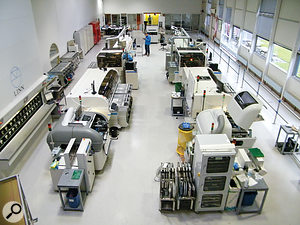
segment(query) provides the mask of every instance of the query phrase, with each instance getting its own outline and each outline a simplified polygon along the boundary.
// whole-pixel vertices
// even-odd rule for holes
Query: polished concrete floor
[[[152,44],[150,57],[137,56],[140,89],[133,91],[134,100],[130,126],[122,130],[118,140],[113,141],[106,166],[103,171],[96,176],[93,192],[88,195],[84,212],[62,211],[58,193],[53,191],[49,168],[51,160],[50,151],[46,143],[46,127],[37,145],[23,165],[19,173],[30,208],[34,217],[38,217],[40,225],[57,224],[69,225],[78,224],[86,225],[111,224],[137,225],[148,224],[231,224],[299,224],[300,218],[299,208],[300,204],[300,171],[291,156],[280,154],[274,147],[275,141],[280,123],[280,119],[276,124],[272,124],[272,112],[266,107],[261,111],[265,120],[253,124],[252,128],[257,140],[255,146],[261,149],[265,155],[265,167],[268,171],[265,180],[269,186],[269,191],[262,214],[243,214],[238,216],[233,212],[214,212],[197,214],[193,212],[185,212],[163,213],[159,212],[159,183],[154,181],[157,170],[161,162],[172,162],[176,163],[179,159],[176,153],[177,137],[177,127],[185,119],[171,117],[170,104],[170,94],[175,87],[167,82],[164,69],[165,57],[165,51],[159,50],[160,46]],[[85,57],[76,72],[75,79],[68,91],[85,71],[90,62],[96,61],[96,56],[103,45],[102,43],[93,48]],[[224,78],[230,82],[230,73],[224,73]],[[226,68],[221,66],[221,70],[226,72]]]

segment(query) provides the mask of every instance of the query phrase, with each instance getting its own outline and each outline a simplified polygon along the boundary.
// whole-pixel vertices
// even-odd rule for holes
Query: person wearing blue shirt
[[[145,41],[145,51],[146,51],[145,55],[149,56],[150,55],[150,51],[151,37],[147,32],[146,35],[144,39]]]

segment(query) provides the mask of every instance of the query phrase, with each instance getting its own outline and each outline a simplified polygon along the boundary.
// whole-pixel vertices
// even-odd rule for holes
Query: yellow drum
[[[178,128],[179,132],[178,137],[178,143],[176,151],[180,156],[183,156],[186,148],[186,143],[192,140],[193,138],[193,136],[192,131],[194,127],[189,123],[181,123]]]

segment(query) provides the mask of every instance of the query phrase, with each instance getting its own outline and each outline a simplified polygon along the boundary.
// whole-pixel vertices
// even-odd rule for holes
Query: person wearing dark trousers
[[[146,34],[147,30],[147,23],[149,22],[145,21],[144,22],[144,31]]]
[[[145,55],[149,56],[150,55],[150,51],[151,37],[147,32],[146,35],[144,39],[145,41],[145,51],[146,51]]]

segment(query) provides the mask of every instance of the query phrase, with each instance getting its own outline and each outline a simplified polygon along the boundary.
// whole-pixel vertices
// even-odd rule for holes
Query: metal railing
[[[281,105],[291,113],[298,119],[300,120],[300,116],[295,112],[285,103],[271,90],[258,79],[254,74],[249,71],[248,67],[247,67],[240,63],[236,61],[236,59],[232,56],[231,56],[229,52],[222,48],[223,47],[216,46],[216,43],[209,40],[205,37],[204,38],[207,42],[207,46],[212,50],[213,54],[213,56],[217,55],[219,58],[219,64],[221,64],[222,60],[227,64],[227,73],[229,72],[229,68],[230,68],[236,73],[233,73],[237,76],[236,83],[238,83],[241,75],[242,75],[241,87],[242,88],[243,88],[244,82],[248,84],[248,86],[256,92],[256,93],[275,113],[274,124],[276,121],[278,115],[285,123],[289,123],[288,122],[284,117],[284,116],[280,114],[279,110]],[[266,91],[274,98],[278,101],[277,107],[272,106],[260,92],[260,87],[261,87]],[[253,85],[245,79],[245,75],[248,75],[249,78],[252,78],[255,83],[257,83],[258,87],[257,88],[253,87]],[[241,73],[242,70],[242,74]]]

